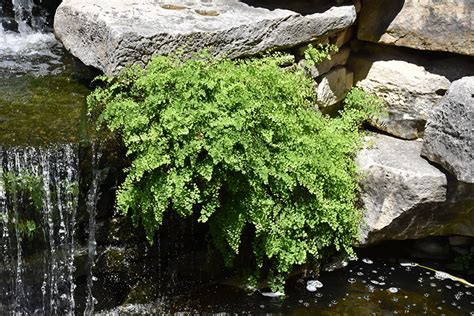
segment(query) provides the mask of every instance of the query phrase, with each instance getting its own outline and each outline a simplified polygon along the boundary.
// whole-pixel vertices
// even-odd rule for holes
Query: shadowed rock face
[[[235,0],[217,0],[206,2],[190,1],[182,5],[160,4],[144,0],[130,1],[107,0],[99,2],[91,0],[65,0],[58,8],[55,19],[55,33],[65,47],[86,64],[97,68],[108,74],[116,73],[128,63],[145,63],[153,54],[166,54],[181,48],[186,52],[198,51],[206,48],[215,55],[227,54],[230,58],[257,54],[267,50],[287,48],[312,41],[321,36],[347,28],[354,23],[356,16],[355,8],[351,6],[334,7],[324,12],[305,15],[293,11],[282,9],[271,10],[265,7],[260,7]]]
[[[444,51],[474,56],[474,2],[470,0],[450,0],[446,1],[432,0],[367,0],[363,2],[359,26],[358,39],[392,45],[409,47],[424,50]]]

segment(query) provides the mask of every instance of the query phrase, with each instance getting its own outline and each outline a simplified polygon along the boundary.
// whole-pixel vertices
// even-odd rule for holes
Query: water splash
[[[9,3],[5,1],[11,7],[11,11],[0,7],[0,76],[8,76],[29,73],[33,73],[37,75],[43,75],[55,72],[61,63],[60,45],[56,40],[54,36],[47,26],[48,23],[46,13],[36,4],[34,0],[14,0]]]

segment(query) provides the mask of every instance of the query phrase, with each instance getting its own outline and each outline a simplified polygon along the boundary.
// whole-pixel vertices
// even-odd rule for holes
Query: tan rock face
[[[352,86],[353,80],[353,74],[349,70],[344,67],[338,67],[325,74],[322,78],[316,89],[317,98],[319,107],[322,108],[329,107],[335,105],[344,99],[348,92]]]
[[[474,0],[447,0],[443,1],[435,0],[367,0],[363,2],[359,20],[358,38],[362,40],[400,46],[404,46],[423,50],[444,51],[474,56]]]
[[[407,139],[414,139],[422,136],[423,130],[430,111],[449,87],[450,81],[442,76],[428,72],[425,68],[402,60],[381,60],[371,63],[368,67],[368,72],[365,78],[357,83],[357,86],[380,97],[385,101],[388,113],[388,117],[379,119],[371,122],[374,126],[396,136]]]

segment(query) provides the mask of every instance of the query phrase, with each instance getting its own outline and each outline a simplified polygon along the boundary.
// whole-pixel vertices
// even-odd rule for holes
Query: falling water
[[[95,235],[96,225],[96,208],[99,195],[99,186],[101,179],[101,173],[97,166],[102,154],[94,149],[96,148],[93,145],[92,152],[92,182],[89,189],[86,205],[87,211],[89,215],[89,228],[88,251],[88,264],[87,287],[87,293],[86,308],[84,314],[87,315],[92,315],[94,311],[94,307],[96,300],[93,295],[93,285],[95,278],[93,273],[94,271],[96,255],[96,239]]]
[[[0,286],[0,312],[34,313],[72,315],[75,307],[74,296],[74,229],[78,198],[77,188],[79,179],[78,164],[78,150],[76,145],[64,145],[59,148],[49,149],[23,148],[1,149],[0,154],[2,162],[0,173],[2,177],[0,184],[0,210],[2,217],[1,229],[2,233],[1,243],[4,260],[0,273],[3,280],[12,280]],[[39,277],[43,280],[40,287],[36,281]],[[28,270],[24,265],[28,256]]]
[[[45,10],[36,4],[34,0],[2,0],[0,3],[0,75],[32,73],[39,75],[50,73],[60,66],[60,46],[49,29],[48,15]]]

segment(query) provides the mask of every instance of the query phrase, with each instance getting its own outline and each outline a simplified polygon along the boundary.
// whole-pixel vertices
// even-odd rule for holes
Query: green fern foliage
[[[131,67],[115,78],[101,77],[105,84],[88,97],[90,112],[97,116],[100,124],[104,124],[121,138],[132,161],[117,196],[117,206],[120,211],[131,214],[135,220],[143,225],[151,243],[166,211],[173,211],[185,217],[198,212],[200,221],[210,223],[213,240],[229,265],[239,251],[243,229],[250,226],[255,232],[253,249],[257,264],[257,275],[264,263],[270,264],[275,288],[281,289],[285,275],[294,267],[310,260],[319,260],[323,251],[328,248],[352,253],[351,244],[358,232],[359,212],[355,206],[357,183],[354,156],[360,143],[359,126],[370,114],[358,105],[350,108],[339,117],[332,120],[313,109],[314,99],[313,82],[304,75],[304,69],[279,67],[284,55],[274,55],[258,59],[232,60],[226,58],[216,59],[202,53],[187,60],[178,55],[154,57],[145,69]]]

